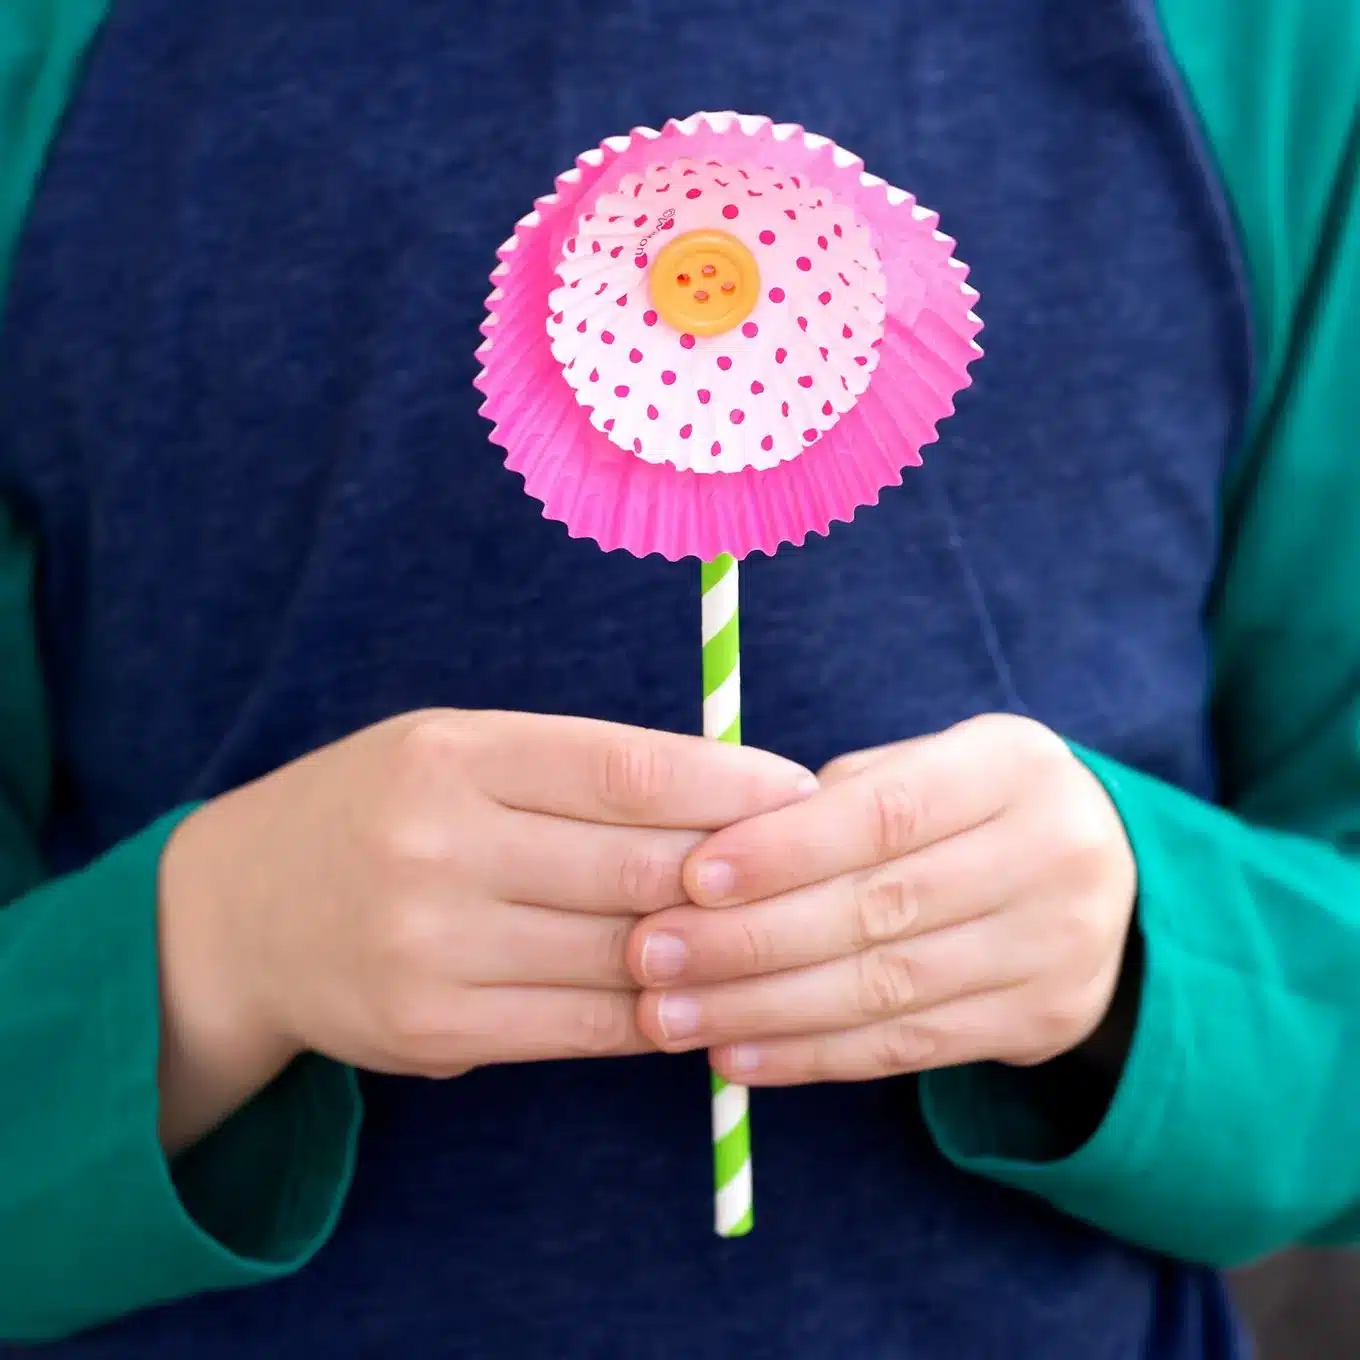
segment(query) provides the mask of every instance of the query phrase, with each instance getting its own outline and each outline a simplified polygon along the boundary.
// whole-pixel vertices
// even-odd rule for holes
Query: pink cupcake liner
[[[708,113],[614,138],[579,157],[498,251],[476,383],[507,463],[552,518],[604,549],[679,558],[771,553],[853,517],[915,464],[969,379],[981,322],[972,309],[977,296],[935,214],[861,167],[863,162],[824,138],[762,117]],[[721,336],[685,337],[659,322],[649,304],[646,270],[663,233],[713,225],[737,235],[760,260],[762,297],[743,328]]]

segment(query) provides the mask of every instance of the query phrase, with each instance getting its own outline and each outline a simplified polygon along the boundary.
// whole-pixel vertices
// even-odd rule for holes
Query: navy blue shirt
[[[847,526],[744,571],[743,666],[746,738],[810,765],[989,710],[1027,712],[1071,737],[1198,794],[1213,796],[1202,607],[1214,569],[1219,481],[1246,402],[1246,315],[1224,219],[1147,5],[1134,0],[788,0],[242,1],[119,0],[53,153],[19,255],[0,354],[0,480],[43,541],[42,624],[60,776],[49,851],[57,868],[75,867],[182,800],[213,795],[373,720],[420,706],[520,708],[698,730],[697,566],[606,555],[545,520],[489,444],[470,379],[494,246],[575,155],[608,134],[708,107],[749,109],[825,132],[941,212],[983,294],[988,356],[924,468]],[[1219,1279],[1148,1255],[945,1164],[923,1131],[912,1081],[755,1093],[758,1229],[730,1243],[711,1235],[706,1075],[702,1056],[483,1070],[449,1084],[372,1078],[357,1181],[332,1244],[290,1281],[159,1309],[50,1349],[73,1360],[380,1357],[601,1360],[1187,1360],[1240,1354]]]

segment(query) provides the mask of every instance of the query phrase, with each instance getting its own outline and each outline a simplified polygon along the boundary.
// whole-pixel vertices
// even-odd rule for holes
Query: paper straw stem
[[[741,744],[738,591],[738,565],[734,558],[725,554],[701,566],[703,735],[714,740]],[[728,1082],[715,1071],[711,1073],[715,1192],[715,1232],[724,1238],[748,1234],[754,1225],[748,1088]]]

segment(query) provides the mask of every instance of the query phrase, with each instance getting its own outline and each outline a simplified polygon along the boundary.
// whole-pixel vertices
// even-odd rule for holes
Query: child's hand
[[[652,1047],[635,1025],[636,988],[625,962],[626,939],[638,916],[685,901],[681,866],[706,832],[785,805],[815,787],[810,773],[774,755],[690,738],[567,718],[501,713],[444,712],[410,715],[370,728],[208,805],[185,821],[166,848],[161,881],[162,970],[167,1039],[162,1074],[167,1114],[163,1135],[173,1145],[195,1136],[302,1050],[315,1050],[369,1069],[437,1077],[489,1063],[635,1052]]]
[[[823,791],[802,803],[718,832],[686,863],[685,879],[694,901],[638,924],[628,952],[634,974],[650,988],[638,1004],[642,1030],[669,1051],[709,1046],[722,1073],[750,1085],[862,1079],[981,1060],[1034,1065],[1078,1045],[1094,1031],[1111,1004],[1135,901],[1136,867],[1120,819],[1098,782],[1055,735],[1029,720],[989,715],[924,739],[844,758],[823,771]]]

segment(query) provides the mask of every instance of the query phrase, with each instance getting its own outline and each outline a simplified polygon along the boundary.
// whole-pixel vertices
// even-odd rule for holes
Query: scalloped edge
[[[959,293],[968,302],[964,330],[969,351],[950,401],[894,475],[882,481],[877,490],[842,514],[834,513],[775,543],[725,549],[741,559],[755,551],[772,556],[784,542],[799,547],[809,535],[827,536],[833,523],[851,523],[860,509],[877,505],[883,490],[902,483],[904,468],[921,464],[920,450],[939,440],[938,425],[954,413],[953,398],[972,384],[969,368],[985,352],[976,338],[985,325],[971,305],[980,293],[969,281],[970,267],[954,254],[958,242],[939,228],[940,213],[918,202],[914,195],[865,169],[864,159],[823,135],[792,123],[775,123],[770,117],[729,111],[699,111],[684,118],[669,118],[660,130],[640,124],[625,134],[614,134],[578,155],[573,165],[556,176],[552,191],[538,197],[497,251],[484,318],[479,329],[483,339],[474,354],[480,366],[472,384],[485,398],[478,411],[491,422],[490,441],[507,451],[506,466],[520,476],[529,495],[543,504],[543,517],[564,524],[570,538],[589,538],[606,551],[623,550],[640,557],[658,555],[673,561],[695,554],[655,548],[644,552],[625,542],[608,543],[553,513],[549,502],[528,490],[528,478],[515,464],[515,452],[502,435],[504,423],[496,418],[494,393],[488,392],[486,359],[494,350],[494,334],[505,295],[499,284],[509,277],[522,243],[551,224],[565,237],[575,227],[575,217],[563,212],[564,206],[583,201],[590,192],[604,193],[611,167],[642,143],[706,132],[724,138],[734,131],[757,142],[784,143],[798,138],[811,158],[806,173],[830,186],[843,183],[848,173],[856,175],[855,207],[873,223],[880,211],[908,213],[919,234],[927,229],[946,266],[958,274]]]

